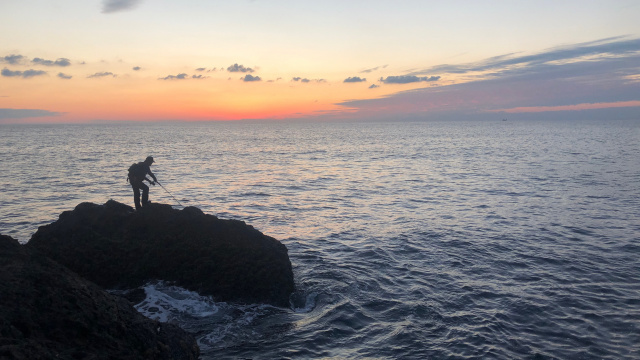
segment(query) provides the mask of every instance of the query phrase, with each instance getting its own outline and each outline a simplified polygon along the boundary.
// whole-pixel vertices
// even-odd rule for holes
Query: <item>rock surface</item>
[[[0,235],[0,358],[5,359],[198,359],[199,352],[196,341],[192,336],[176,326],[147,319],[133,308],[132,304],[122,297],[112,295],[45,256],[7,236]]]
[[[151,280],[163,280],[204,295],[212,295],[216,300],[246,303],[267,303],[279,306],[289,306],[289,295],[294,291],[293,273],[286,247],[275,239],[264,235],[244,222],[235,220],[221,220],[194,207],[177,210],[168,205],[154,203],[137,211],[126,205],[111,200],[104,204],[81,203],[74,210],[62,213],[56,222],[39,228],[25,247],[38,250],[82,276],[105,288],[130,288],[140,286]]]

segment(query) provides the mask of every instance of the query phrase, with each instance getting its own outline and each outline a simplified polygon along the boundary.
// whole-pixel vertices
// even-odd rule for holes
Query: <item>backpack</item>
[[[142,162],[138,162],[140,163],[135,163],[130,166],[128,170],[128,180],[132,179],[133,178],[144,178],[146,175],[146,168],[144,163]]]

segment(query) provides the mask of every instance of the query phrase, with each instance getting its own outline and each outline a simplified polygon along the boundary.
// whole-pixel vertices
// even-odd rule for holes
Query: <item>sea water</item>
[[[166,189],[152,186],[150,201],[196,207],[217,217],[243,220],[288,246],[297,288],[287,308],[226,303],[156,281],[144,286],[148,296],[136,309],[149,317],[176,323],[197,336],[203,359],[274,358],[433,359],[447,358],[640,359],[640,135],[640,121],[520,121],[451,122],[339,123],[245,123],[85,125],[0,125],[0,232],[26,243],[39,226],[55,221],[60,213],[86,201],[101,203],[113,199],[133,206],[132,191],[126,180],[127,167],[151,154],[157,160],[152,169]]]

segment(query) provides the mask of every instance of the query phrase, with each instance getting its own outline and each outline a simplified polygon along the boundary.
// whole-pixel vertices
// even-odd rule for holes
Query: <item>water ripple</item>
[[[422,359],[427,358],[494,359],[516,358],[539,359],[640,359],[640,243],[637,210],[640,203],[638,123],[451,122],[443,123],[351,124],[173,124],[112,126],[0,126],[0,231],[26,242],[37,227],[54,221],[58,215],[83,201],[102,203],[109,199],[131,204],[131,190],[125,179],[127,166],[153,154],[155,174],[181,203],[197,206],[207,213],[244,220],[288,245],[297,287],[289,308],[228,304],[154,283],[144,309],[152,316],[166,316],[196,334],[205,359],[282,358]],[[151,201],[174,204],[174,200],[159,187],[151,188]],[[203,309],[197,317],[189,309]]]

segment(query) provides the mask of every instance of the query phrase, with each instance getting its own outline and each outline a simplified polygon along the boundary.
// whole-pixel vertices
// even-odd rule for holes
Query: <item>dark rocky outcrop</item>
[[[199,352],[195,339],[177,326],[151,320],[138,313],[126,299],[108,293],[64,267],[31,248],[20,244],[15,240],[7,236],[0,235],[0,359],[197,359]]]
[[[73,210],[62,213],[56,222],[40,227],[26,246],[38,250],[82,276],[105,288],[130,288],[139,286],[150,280],[164,280],[204,295],[213,295],[216,300],[250,303],[268,303],[280,306],[289,306],[289,295],[294,291],[293,274],[286,247],[278,241],[237,220],[221,220],[194,207],[177,210],[168,205],[152,204],[137,211],[126,205],[111,200],[104,204],[82,203]]]

